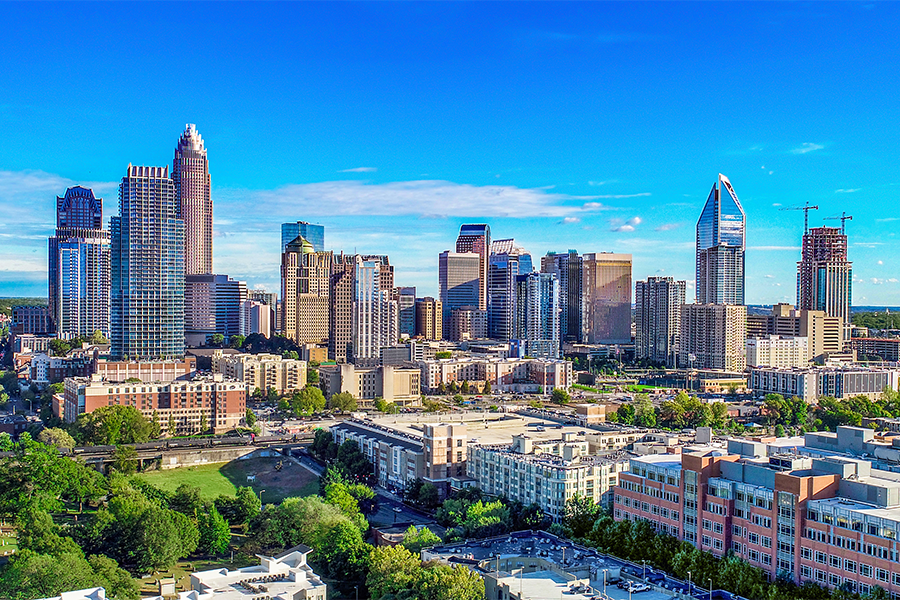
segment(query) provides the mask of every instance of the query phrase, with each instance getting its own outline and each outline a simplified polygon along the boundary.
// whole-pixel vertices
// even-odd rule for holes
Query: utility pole
[[[810,206],[808,200],[804,206],[784,207],[778,210],[784,211],[791,210],[800,210],[804,211],[804,234],[808,233],[808,214],[810,210],[817,210],[819,209],[818,205]]]

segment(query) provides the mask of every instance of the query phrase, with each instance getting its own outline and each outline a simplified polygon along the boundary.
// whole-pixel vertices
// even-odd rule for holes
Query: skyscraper
[[[226,340],[232,336],[241,334],[241,305],[248,298],[247,283],[232,279],[226,275],[210,274],[195,274],[185,276],[185,341],[188,346],[199,346],[205,344],[212,335],[219,334],[224,336]]]
[[[351,338],[352,333],[353,286],[355,273],[356,255],[346,255],[342,253],[333,255],[331,273],[329,285],[329,358],[339,363],[347,362],[348,358],[352,356]]]
[[[281,251],[284,252],[286,245],[299,236],[310,242],[315,252],[325,252],[325,226],[312,224],[302,221],[284,223],[281,227]]]
[[[488,337],[499,340],[509,340],[515,336],[516,300],[516,276],[532,272],[532,256],[522,248],[515,245],[514,240],[510,239],[492,241],[488,277]]]
[[[637,359],[645,358],[668,367],[676,367],[679,348],[680,325],[682,305],[685,303],[686,281],[676,281],[671,277],[649,277],[647,281],[638,281],[635,285],[635,349]]]
[[[399,315],[397,309],[397,302],[391,299],[392,289],[382,290],[380,286],[383,280],[381,269],[387,262],[387,257],[367,256],[356,256],[354,268],[353,295],[351,326],[351,362],[360,365],[373,365],[378,363],[381,348],[392,345],[399,339]]]
[[[477,305],[481,310],[486,310],[488,301],[488,276],[489,260],[491,249],[491,242],[490,227],[485,224],[463,224],[460,229],[456,244],[456,253],[476,253],[480,256],[479,271],[479,293]]]
[[[741,205],[728,179],[720,173],[717,182],[713,185],[696,227],[696,302],[702,304],[709,303],[743,305],[745,298],[744,258],[746,245],[745,236],[746,217]]]
[[[78,336],[88,337],[96,330],[108,336],[110,328],[110,232],[102,230],[102,199],[94,197],[92,190],[77,186],[68,189],[64,197],[57,197],[57,228],[54,236],[49,239],[49,304],[50,314],[58,335],[65,337]]]
[[[746,306],[738,305],[708,304],[687,304],[682,306],[679,346],[679,365],[690,368],[722,370],[733,373],[741,373],[747,365],[745,356],[747,313]]]
[[[416,287],[394,287],[393,292],[392,299],[397,301],[399,314],[399,331],[400,335],[406,335],[411,338],[416,336],[416,311],[415,307],[416,299]]]
[[[452,309],[467,306],[479,306],[480,295],[481,255],[472,252],[456,253],[444,250],[439,256],[439,297],[443,310],[442,321],[444,339],[449,339],[450,331],[450,320]]]
[[[632,259],[632,254],[590,253],[582,256],[583,269],[584,319],[585,336],[583,342],[591,344],[626,344],[631,342]]]
[[[328,252],[316,252],[310,242],[301,236],[298,236],[287,245],[282,255],[281,277],[282,283],[281,298],[282,321],[283,334],[299,344],[312,343],[321,343],[329,339],[329,306],[332,254]]]
[[[798,309],[824,311],[826,315],[840,318],[845,328],[844,340],[849,341],[850,319],[850,309],[852,298],[852,263],[848,261],[847,245],[847,237],[840,228],[826,227],[810,228],[803,238],[801,261],[798,264],[797,289],[797,301]]]
[[[541,259],[541,272],[556,274],[559,281],[561,313],[560,318],[560,337],[562,342],[577,343],[583,341],[584,315],[583,272],[583,260],[576,250],[570,250],[565,254],[549,253]]]
[[[534,357],[555,358],[560,357],[560,299],[558,278],[555,274],[533,272],[516,277],[517,290],[516,309],[516,339],[524,342],[526,354]]]
[[[417,335],[422,337],[426,340],[438,340],[442,339],[443,333],[443,314],[441,302],[431,297],[416,298],[416,323]]]
[[[184,223],[178,216],[175,198],[175,187],[166,167],[134,166],[130,164],[119,186],[119,216],[111,218],[111,352],[113,356],[145,359],[183,355],[185,346],[184,325],[184,299],[185,287],[184,264]]]
[[[173,164],[172,178],[174,183],[178,217],[184,222],[185,247],[184,254],[185,275],[208,274],[213,272],[212,250],[213,244],[213,206],[211,196],[211,182],[206,148],[195,125],[189,123],[177,143]]]

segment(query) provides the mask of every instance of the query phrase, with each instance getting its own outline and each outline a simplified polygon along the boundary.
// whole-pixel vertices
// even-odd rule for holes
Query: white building
[[[850,367],[791,368],[759,367],[750,370],[749,387],[758,395],[776,393],[787,397],[796,396],[810,402],[814,401],[821,397],[828,396],[840,399],[861,395],[874,399],[881,395],[886,386],[896,391],[900,382],[900,368],[864,368]]]
[[[809,341],[807,337],[795,337],[771,335],[764,337],[748,338],[746,342],[747,367],[758,367],[765,366],[782,368],[801,367],[809,366]]]
[[[272,388],[280,394],[284,394],[303,389],[307,382],[307,361],[285,358],[279,355],[262,353],[258,354],[226,354],[220,350],[213,351],[212,364],[212,371],[245,383],[248,394],[252,394],[257,387],[264,392]]]
[[[272,334],[272,320],[273,311],[270,306],[260,301],[251,299],[242,302],[240,312],[240,334],[246,336],[254,333],[258,333],[270,338]]]
[[[440,384],[446,386],[455,381],[460,384],[464,381],[475,383],[482,387],[485,381],[490,382],[492,391],[534,392],[541,387],[546,394],[556,388],[569,389],[575,381],[572,362],[563,360],[551,359],[501,358],[494,357],[460,358],[425,360],[419,362],[422,373],[422,388],[431,391],[436,390]]]

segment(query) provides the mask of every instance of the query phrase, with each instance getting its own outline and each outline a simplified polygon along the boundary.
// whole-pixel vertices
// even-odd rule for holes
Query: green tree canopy
[[[223,518],[216,508],[215,504],[209,504],[199,515],[197,521],[199,536],[198,549],[202,552],[209,554],[220,554],[225,552],[228,548],[231,536],[228,522]]]
[[[152,428],[150,421],[134,406],[122,405],[112,405],[97,408],[91,412],[79,415],[76,423],[77,427],[77,436],[82,443],[89,445],[111,445],[144,443],[149,441]]]
[[[60,448],[72,448],[76,446],[74,438],[64,429],[60,428],[49,428],[41,431],[38,435],[38,439],[41,443]]]
[[[326,407],[326,401],[321,391],[318,388],[309,385],[301,390],[293,393],[290,400],[290,406],[293,413],[297,416],[308,416],[321,411]]]
[[[568,404],[570,400],[570,396],[566,390],[561,388],[554,388],[551,394],[551,400],[558,404]]]
[[[340,412],[351,412],[357,410],[357,400],[348,392],[340,392],[332,395],[328,402],[328,407],[333,410],[336,410]]]

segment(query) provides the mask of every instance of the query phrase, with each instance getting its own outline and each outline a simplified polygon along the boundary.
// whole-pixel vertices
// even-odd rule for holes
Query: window
[[[720,534],[723,533],[724,527],[722,523],[715,522],[714,524],[713,522],[713,529],[714,533]]]
[[[829,584],[836,587],[840,586],[841,582],[841,578],[839,575],[835,574],[831,573],[833,574],[829,574]]]
[[[844,570],[851,573],[857,573],[857,562],[850,560],[844,560]]]
[[[702,535],[702,542],[703,546],[708,547],[712,546],[711,538],[708,536],[704,535],[703,537]]]
[[[825,553],[816,551],[815,555],[815,559],[816,563],[822,564],[826,564],[827,560],[827,557]]]
[[[880,581],[887,582],[889,577],[889,573],[887,570],[880,568],[875,568],[875,578]]]
[[[831,555],[829,557],[829,562],[830,566],[837,568],[841,568],[842,562],[841,558],[837,556]]]
[[[859,574],[864,577],[872,577],[872,566],[865,564],[859,564]]]
[[[712,523],[710,520],[704,519],[702,522],[702,528],[707,531],[712,530]]]
[[[806,547],[801,547],[801,558],[808,560],[812,560],[812,550]]]
[[[815,578],[817,582],[824,583],[826,580],[826,576],[824,571],[817,569],[815,571]]]
[[[759,537],[757,533],[751,532],[748,535],[748,540],[750,543],[758,545],[759,543]]]
[[[741,527],[737,525],[733,525],[733,536],[738,537],[743,537],[744,528]]]
[[[761,536],[761,545],[765,548],[771,548],[772,546],[772,541],[771,537],[765,536]]]
[[[812,576],[812,572],[810,567],[806,565],[801,565],[800,572],[801,570],[801,577],[805,579],[810,579]]]

